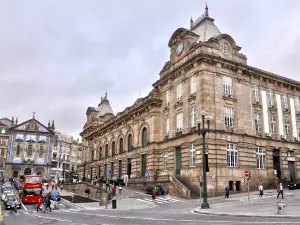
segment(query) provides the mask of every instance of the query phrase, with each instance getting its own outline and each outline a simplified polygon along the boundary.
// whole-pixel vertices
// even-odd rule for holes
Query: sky
[[[86,109],[90,106],[96,107],[106,91],[115,114],[132,105],[137,98],[148,95],[154,82],[159,79],[159,72],[170,56],[168,41],[175,30],[180,27],[189,28],[189,20],[192,15],[194,20],[203,14],[206,2],[211,16],[222,33],[226,33],[232,36],[238,45],[242,47],[241,52],[247,56],[249,65],[300,81],[300,28],[300,0],[250,0],[246,1],[236,0],[206,0],[191,0],[187,1],[171,0],[158,1],[118,0],[107,1],[101,0],[28,0],[24,1],[10,0],[0,0],[0,117],[19,117],[19,123],[32,118],[32,112],[36,112],[36,119],[45,124],[50,120],[55,120],[56,130],[78,137],[86,120]]]

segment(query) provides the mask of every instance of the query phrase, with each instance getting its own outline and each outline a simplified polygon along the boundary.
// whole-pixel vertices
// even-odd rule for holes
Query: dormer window
[[[221,48],[221,52],[224,54],[227,54],[229,51],[229,46],[227,42],[222,42],[220,48]]]

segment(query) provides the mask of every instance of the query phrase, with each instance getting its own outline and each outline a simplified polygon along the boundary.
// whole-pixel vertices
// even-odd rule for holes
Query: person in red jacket
[[[37,213],[38,211],[39,210],[42,203],[42,198],[40,198],[39,200],[38,198],[37,209]]]

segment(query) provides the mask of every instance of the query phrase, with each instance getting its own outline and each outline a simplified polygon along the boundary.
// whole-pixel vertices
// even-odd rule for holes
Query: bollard
[[[117,208],[117,203],[115,199],[113,200],[112,201],[112,208],[115,209]]]
[[[277,205],[278,214],[284,214],[284,209],[286,206],[283,201],[284,200],[278,200],[277,203],[276,207]]]

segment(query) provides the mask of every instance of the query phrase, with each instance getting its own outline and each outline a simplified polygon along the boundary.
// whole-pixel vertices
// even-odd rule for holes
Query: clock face
[[[183,43],[181,42],[177,45],[176,49],[176,53],[179,55],[182,53],[183,49]]]

